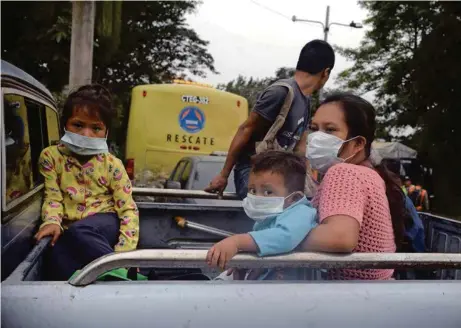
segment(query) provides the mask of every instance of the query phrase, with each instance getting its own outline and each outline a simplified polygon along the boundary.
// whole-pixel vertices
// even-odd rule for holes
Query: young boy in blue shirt
[[[210,249],[207,255],[207,261],[210,266],[219,267],[223,270],[227,267],[227,263],[239,252],[253,252],[261,256],[277,255],[293,251],[316,225],[316,212],[304,195],[304,187],[306,171],[305,159],[294,154],[280,151],[268,151],[254,156],[252,163],[252,169],[249,176],[248,195],[243,201],[243,207],[247,215],[256,221],[252,232],[234,235],[219,242]],[[300,270],[264,270],[258,273],[254,271],[247,275],[258,279],[299,279],[298,274]],[[231,274],[233,270],[228,270],[227,275]]]

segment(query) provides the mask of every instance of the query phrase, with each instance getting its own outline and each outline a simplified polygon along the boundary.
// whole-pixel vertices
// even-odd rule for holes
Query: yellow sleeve
[[[45,188],[44,193],[44,202],[42,208],[42,217],[43,223],[39,228],[51,224],[56,224],[61,226],[63,215],[63,197],[60,189],[56,167],[55,159],[53,158],[49,149],[44,149],[39,158],[39,170],[44,179],[44,184]]]
[[[128,251],[136,249],[139,238],[139,213],[135,202],[132,197],[132,185],[124,167],[120,160],[116,160],[115,162],[113,175],[110,180],[111,182],[110,187],[113,191],[113,196],[115,204],[115,208],[120,219],[120,235],[118,244],[115,245],[115,251]]]

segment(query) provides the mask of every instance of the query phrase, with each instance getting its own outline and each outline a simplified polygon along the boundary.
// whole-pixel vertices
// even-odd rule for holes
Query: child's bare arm
[[[223,270],[227,267],[227,263],[240,251],[247,252],[258,252],[258,247],[252,237],[248,234],[239,234],[227,238],[221,241],[216,244],[208,251],[207,258],[207,262],[210,266],[214,266],[219,267]]]

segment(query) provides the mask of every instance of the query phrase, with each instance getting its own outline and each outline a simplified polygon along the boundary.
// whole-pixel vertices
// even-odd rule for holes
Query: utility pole
[[[324,40],[326,43],[328,39],[329,27],[329,22],[330,10],[330,6],[327,6],[326,13],[325,23],[324,28]]]
[[[300,19],[295,16],[292,16],[292,21],[295,22],[304,22],[320,24],[322,26],[324,33],[324,41],[326,41],[327,43],[328,38],[328,34],[331,26],[334,25],[349,27],[356,28],[363,28],[362,24],[351,21],[352,22],[348,24],[333,22],[331,24],[329,20],[330,16],[330,6],[327,6],[326,11],[326,13],[325,22],[323,22],[315,20],[304,19]]]
[[[94,38],[95,12],[95,1],[72,1],[72,29],[71,44],[70,61],[69,84],[69,90],[71,90],[82,85],[91,83],[92,79],[93,50]]]
[[[362,24],[352,21],[348,24],[332,22],[330,24],[330,6],[327,6],[326,11],[325,22],[323,22],[315,20],[304,19],[300,19],[295,16],[292,16],[292,21],[295,22],[304,22],[320,24],[322,26],[324,34],[324,41],[327,42],[328,40],[328,34],[332,25],[336,25],[341,26],[356,28],[363,28]],[[322,94],[322,90],[319,90],[319,98],[320,98]]]

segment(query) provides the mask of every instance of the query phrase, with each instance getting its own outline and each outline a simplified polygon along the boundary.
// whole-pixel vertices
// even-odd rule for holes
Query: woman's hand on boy
[[[239,249],[238,247],[237,238],[234,238],[235,236],[229,237],[221,241],[216,244],[208,251],[206,260],[208,264],[213,267],[219,267],[222,271],[227,267],[227,263],[237,254]]]
[[[35,236],[36,241],[38,242],[43,238],[47,236],[52,236],[51,245],[52,246],[54,246],[56,242],[62,233],[61,227],[57,224],[48,224],[39,229],[39,230]]]

